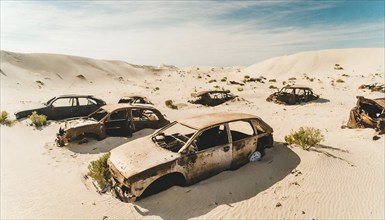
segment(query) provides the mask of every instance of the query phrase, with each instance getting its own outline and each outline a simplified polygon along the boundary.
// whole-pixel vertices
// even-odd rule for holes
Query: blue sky
[[[347,1],[236,1],[89,1],[14,1],[1,0],[1,50],[30,53],[56,53],[90,57],[100,59],[124,60],[130,63],[148,65],[172,64],[181,67],[196,65],[233,66],[247,66],[271,57],[291,54],[304,51],[340,48],[384,48],[385,41],[384,0]]]

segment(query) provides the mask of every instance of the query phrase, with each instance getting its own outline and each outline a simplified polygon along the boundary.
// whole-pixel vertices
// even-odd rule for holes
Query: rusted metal
[[[134,132],[138,131],[145,128],[150,128],[157,129],[163,127],[170,122],[155,108],[150,106],[125,104],[113,104],[111,105],[105,105],[87,117],[73,119],[62,123],[57,136],[56,141],[59,146],[64,146],[69,142],[83,135],[90,135],[95,137],[99,140],[103,139],[107,136],[129,136]]]
[[[213,91],[203,91],[195,93],[190,94],[195,99],[193,100],[189,100],[190,103],[197,104],[201,104],[207,106],[216,106],[233,99],[237,97],[238,96],[233,95],[229,90],[217,90]]]
[[[373,92],[375,91],[385,93],[385,84],[373,83],[375,84],[370,84],[366,85],[364,84],[360,86],[359,85],[359,89],[367,89]]]
[[[349,121],[348,119],[347,127],[352,128],[373,128],[377,131],[381,133],[385,133],[385,98],[369,99],[361,96],[357,96],[357,101],[356,105],[350,112]]]
[[[272,134],[274,130],[258,117],[253,115],[241,113],[213,113],[179,120],[171,123],[151,135],[132,141],[112,150],[111,155],[108,162],[114,184],[114,194],[124,202],[133,201],[144,194],[160,180],[169,176],[169,181],[176,181],[182,185],[189,185],[228,169],[240,166],[248,162],[251,154],[258,150],[263,151],[265,147],[272,146],[273,142]],[[235,124],[239,122],[250,130],[250,134],[243,133],[235,128]],[[263,138],[267,139],[259,144]]]
[[[119,103],[139,104],[148,104],[153,105],[153,103],[146,97],[141,95],[135,94],[131,94],[126,96],[125,96],[121,98],[118,102]]]
[[[286,104],[291,105],[298,104],[303,102],[307,102],[318,99],[320,95],[313,94],[313,92],[311,88],[305,86],[293,85],[289,85],[284,87],[280,90],[279,91],[272,94],[266,99],[266,101],[273,102],[280,104]]]

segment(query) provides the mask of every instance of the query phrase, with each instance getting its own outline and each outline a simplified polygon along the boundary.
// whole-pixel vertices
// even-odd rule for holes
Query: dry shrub
[[[106,187],[106,186],[110,184],[111,173],[110,173],[107,161],[110,156],[110,153],[108,153],[104,155],[97,160],[91,162],[88,167],[88,171],[87,175],[91,177],[96,181],[98,182],[102,189]]]
[[[42,114],[37,114],[37,113],[35,110],[29,117],[30,121],[31,119],[32,124],[36,126],[36,127],[40,127],[46,125],[47,123],[47,116],[46,116]]]
[[[166,106],[172,109],[177,109],[179,108],[175,105],[174,104],[172,100],[166,100],[165,103]]]
[[[0,116],[0,124],[9,125],[10,125],[14,122],[13,121],[9,119],[9,113],[5,111],[1,111]]]
[[[306,128],[300,127],[300,128],[297,132],[292,131],[291,134],[285,136],[284,138],[287,144],[292,145],[292,144],[296,144],[300,146],[305,150],[309,150],[309,148],[314,146],[318,144],[322,141],[324,140],[324,136],[322,135],[320,130],[318,129],[307,127]]]

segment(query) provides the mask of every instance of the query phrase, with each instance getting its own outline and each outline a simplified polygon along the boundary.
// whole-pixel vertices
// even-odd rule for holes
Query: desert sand
[[[38,129],[28,125],[29,120],[21,120],[10,126],[1,125],[1,219],[110,219],[185,219],[189,218],[212,219],[385,219],[384,166],[385,135],[380,135],[378,141],[371,138],[377,134],[373,129],[341,129],[348,119],[350,109],[355,106],[357,95],[374,98],[384,97],[384,93],[359,90],[358,85],[378,82],[384,84],[384,48],[374,49],[337,49],[306,52],[274,58],[246,67],[198,67],[179,68],[168,64],[157,67],[130,64],[123,61],[98,60],[64,55],[46,54],[25,54],[1,51],[1,109],[11,113],[30,108],[48,100],[54,96],[66,94],[90,94],[103,99],[109,103],[117,103],[119,98],[129,93],[137,93],[147,96],[162,113],[171,121],[181,118],[204,113],[233,111],[256,114],[274,128],[275,147],[267,150],[261,161],[247,164],[236,171],[227,171],[188,187],[175,186],[165,191],[130,204],[122,202],[108,194],[99,195],[89,179],[84,179],[88,164],[110,150],[136,138],[151,134],[155,130],[147,129],[135,133],[132,138],[109,137],[101,141],[92,140],[84,144],[72,143],[62,148],[56,147],[53,140],[61,122],[50,121],[48,126]],[[273,85],[279,88],[292,77],[296,77],[290,82],[311,87],[315,93],[320,94],[321,99],[301,105],[289,106],[266,102],[266,97],[276,90],[268,88]],[[302,126],[308,126],[320,129],[325,136],[323,145],[333,148],[321,148],[321,152],[307,151],[284,144],[284,136]],[[188,103],[192,92],[216,88],[227,89],[239,96],[239,99],[214,107],[199,106]],[[242,81],[246,75],[253,77],[266,77],[265,83],[249,82],[243,86],[230,84],[229,81]],[[174,110],[166,107],[165,100],[173,100],[180,109]],[[334,64],[338,64],[344,69],[336,70]],[[336,79],[342,79],[344,83],[336,83]],[[221,81],[226,76],[228,81]]]

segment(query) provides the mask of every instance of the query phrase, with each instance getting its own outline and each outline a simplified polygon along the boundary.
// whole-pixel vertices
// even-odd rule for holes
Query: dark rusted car
[[[16,119],[19,119],[30,116],[35,110],[39,114],[46,115],[48,120],[58,120],[75,117],[86,116],[93,112],[102,106],[107,104],[106,102],[100,99],[94,97],[90,95],[65,95],[61,96],[57,96],[44,103],[44,106],[29,110],[21,111],[15,113]]]
[[[58,133],[56,141],[59,146],[64,146],[70,141],[82,136],[94,136],[99,140],[103,139],[107,136],[129,136],[134,132],[146,128],[158,129],[168,124],[170,122],[158,110],[151,106],[124,104],[114,104],[110,105],[105,105],[87,117],[70,120],[62,123]]]
[[[253,160],[257,155],[262,156],[265,148],[273,146],[273,129],[257,116],[241,113],[228,113],[216,113],[201,115],[173,122],[153,134],[122,145],[112,150],[108,162],[112,177],[112,193],[125,202],[133,202],[139,197],[147,196],[174,185],[189,185],[229,169],[235,169]]]
[[[357,101],[356,105],[350,112],[350,116],[346,127],[353,128],[373,128],[377,131],[381,133],[385,133],[385,98],[369,99],[361,96],[357,96]]]
[[[279,91],[272,94],[266,99],[266,101],[273,102],[280,104],[285,104],[292,105],[304,102],[308,102],[319,98],[319,95],[314,94],[311,88],[305,86],[293,85],[289,85],[284,87],[280,90]]]
[[[192,100],[189,100],[190,103],[197,104],[201,104],[207,106],[216,106],[233,99],[237,97],[238,96],[233,95],[229,90],[219,90],[215,91],[204,91],[196,93],[192,93],[191,96],[196,99]]]
[[[133,94],[122,97],[118,102],[118,103],[122,103],[137,104],[148,104],[153,105],[153,104],[147,97],[139,95]]]

